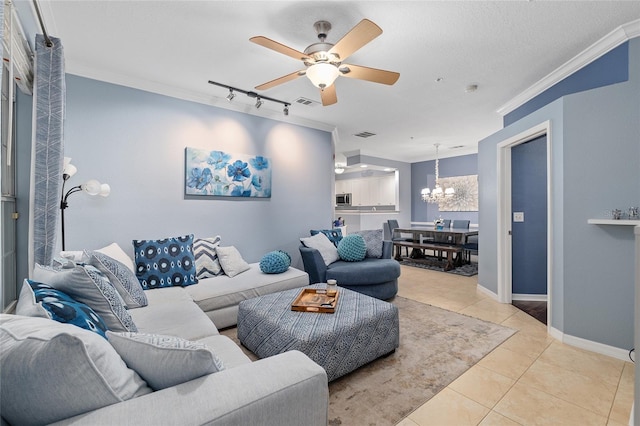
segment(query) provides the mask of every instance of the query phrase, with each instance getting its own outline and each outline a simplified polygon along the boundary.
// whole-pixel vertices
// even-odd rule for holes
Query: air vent
[[[377,135],[376,134],[371,132],[364,131],[356,134],[354,134],[354,136],[363,138],[367,138],[373,136]]]
[[[301,97],[299,97],[293,102],[296,103],[307,106],[311,106],[320,105],[320,103],[307,98]]]
[[[453,146],[448,149],[457,149],[464,148],[464,145],[456,145],[458,146]]]

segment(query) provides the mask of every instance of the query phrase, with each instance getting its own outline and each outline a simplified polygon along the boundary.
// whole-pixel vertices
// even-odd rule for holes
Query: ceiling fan
[[[396,72],[343,63],[349,56],[381,34],[383,29],[368,19],[363,19],[335,44],[324,42],[332,25],[326,21],[318,21],[314,25],[319,41],[309,46],[302,52],[262,36],[251,37],[250,41],[303,62],[306,68],[278,78],[255,87],[258,90],[266,90],[297,78],[306,75],[316,87],[320,88],[322,103],[325,107],[337,103],[337,97],[334,82],[337,77],[341,76],[390,85],[394,84],[398,79],[400,74]]]

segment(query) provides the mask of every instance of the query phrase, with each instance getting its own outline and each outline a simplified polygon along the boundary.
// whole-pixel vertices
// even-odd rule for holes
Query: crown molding
[[[517,96],[496,110],[498,113],[503,116],[513,111],[551,87],[584,67],[623,43],[633,38],[640,36],[640,19],[620,26],[565,63]]]
[[[264,107],[259,110],[251,104],[244,104],[240,102],[227,102],[225,91],[223,98],[195,91],[186,90],[176,87],[120,74],[101,71],[68,62],[66,68],[66,73],[86,78],[170,97],[235,111],[247,114],[305,127],[331,132],[335,129],[335,125],[324,123],[295,116],[295,112],[291,111],[288,116],[284,116],[280,108],[276,111]],[[207,84],[205,87],[211,86]]]

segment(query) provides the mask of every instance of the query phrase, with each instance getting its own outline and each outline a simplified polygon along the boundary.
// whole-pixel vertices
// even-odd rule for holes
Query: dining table
[[[445,270],[449,270],[456,266],[452,257],[452,251],[462,253],[462,248],[470,236],[478,235],[480,229],[476,228],[452,228],[418,227],[396,228],[393,232],[401,234],[411,234],[411,238],[404,239],[396,242],[396,253],[395,257],[398,261],[402,259],[400,252],[402,246],[411,246],[413,250],[411,257],[415,259],[423,257],[420,249],[428,248],[437,251],[444,251],[448,254],[447,259],[448,261]],[[462,257],[460,256],[454,261],[458,266],[462,264]]]

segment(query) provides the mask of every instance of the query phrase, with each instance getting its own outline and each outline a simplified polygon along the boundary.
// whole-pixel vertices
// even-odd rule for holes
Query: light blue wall
[[[332,220],[333,151],[330,133],[110,84],[67,75],[67,117],[65,131],[65,153],[80,170],[67,184],[67,189],[92,178],[111,184],[112,194],[106,198],[74,194],[69,199],[69,207],[66,211],[66,244],[68,250],[99,248],[115,241],[132,254],[131,240],[160,238],[192,233],[197,237],[222,236],[222,245],[235,245],[248,262],[257,262],[268,250],[283,249],[292,256],[294,266],[302,267],[298,249],[299,237],[308,235],[309,228],[326,227]],[[268,199],[197,198],[184,199],[184,151],[186,146],[270,157],[272,164],[272,197]]]
[[[479,284],[497,293],[497,179],[496,175],[497,143],[547,120],[551,121],[552,171],[552,300],[552,326],[565,334],[623,349],[630,349],[633,345],[633,309],[634,291],[633,276],[634,252],[632,227],[587,225],[588,218],[603,218],[606,210],[637,205],[640,199],[640,56],[640,38],[629,41],[629,81],[566,96],[536,111],[480,142],[479,147],[480,191],[480,224],[483,254],[479,260]]]
[[[435,185],[435,160],[411,163],[411,186],[413,195],[411,201],[411,221],[416,222],[431,222],[441,216],[445,219],[458,220],[470,220],[472,224],[478,223],[478,212],[439,212],[438,204],[426,203],[421,200],[421,190],[425,187],[433,188]],[[472,154],[463,156],[443,158],[439,160],[439,178],[470,175],[476,175],[478,172],[478,154]]]

